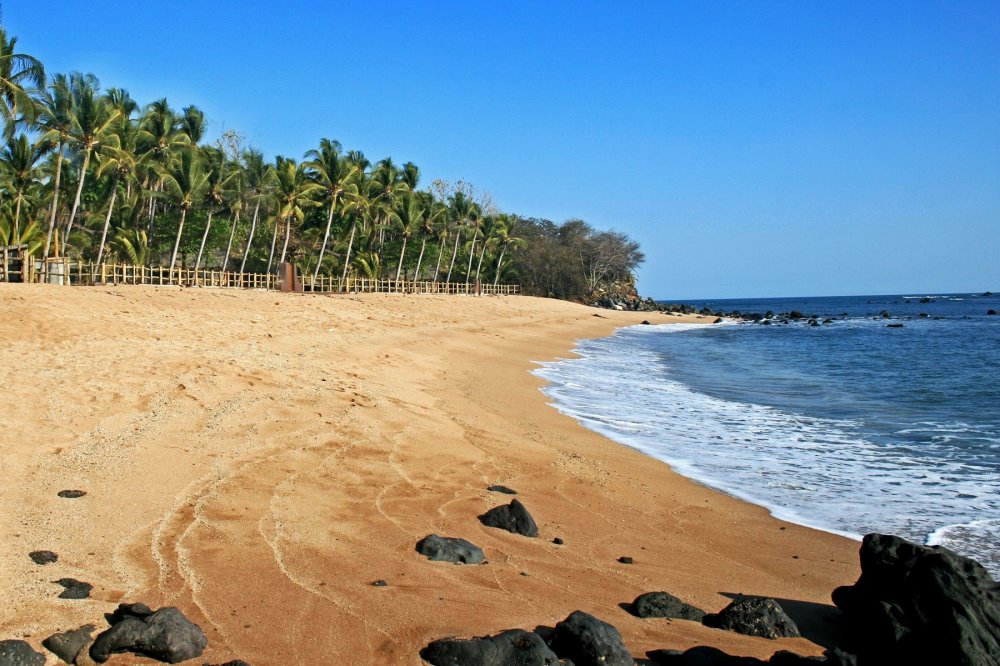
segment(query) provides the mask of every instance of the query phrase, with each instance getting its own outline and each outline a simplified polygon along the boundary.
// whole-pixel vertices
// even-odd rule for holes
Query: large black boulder
[[[974,560],[960,556],[943,547],[917,545],[899,537],[870,533],[864,538],[860,551],[861,576],[854,585],[837,588],[832,595],[834,603],[841,609],[857,647],[858,661],[861,666],[886,663],[945,664],[952,666],[975,666],[1000,663],[1000,591],[997,584],[985,569]]]
[[[632,612],[640,618],[673,618],[697,621],[701,621],[705,615],[704,611],[686,603],[666,592],[648,592],[637,597],[632,604]]]
[[[650,651],[647,655],[652,662],[666,666],[765,666],[766,662],[755,658],[730,655],[719,649],[708,646],[697,646],[682,652],[675,650],[658,650]]]
[[[97,636],[89,651],[93,660],[102,664],[114,653],[131,652],[169,663],[176,663],[200,656],[209,642],[200,627],[186,618],[180,610],[174,607],[164,607],[152,613],[144,604],[121,604],[116,611],[107,617],[113,626]]]
[[[479,517],[480,521],[487,526],[506,530],[510,532],[530,537],[536,537],[538,533],[537,525],[527,510],[519,500],[515,499],[508,505],[503,505],[495,507]]]
[[[94,625],[88,624],[74,630],[53,634],[42,641],[43,646],[67,663],[73,663],[79,653],[92,639],[92,635],[96,628]]]
[[[510,629],[495,635],[469,639],[443,639],[432,642],[420,652],[421,658],[435,666],[547,666],[559,664],[559,659],[537,634],[520,629]]]
[[[760,597],[739,597],[717,614],[704,615],[703,622],[706,626],[728,630],[747,635],[773,639],[781,637],[799,637],[800,633],[796,625],[773,599]]]
[[[27,642],[20,640],[2,640],[0,643],[0,666],[44,666],[46,660],[43,654],[35,651]]]
[[[575,666],[634,666],[634,661],[625,646],[620,634],[616,628],[582,611],[577,610],[555,626],[548,645],[561,658],[571,660]]]
[[[421,554],[434,561],[445,561],[457,564],[477,564],[482,563],[485,557],[482,550],[470,542],[461,538],[443,537],[432,533],[417,543],[416,550]]]

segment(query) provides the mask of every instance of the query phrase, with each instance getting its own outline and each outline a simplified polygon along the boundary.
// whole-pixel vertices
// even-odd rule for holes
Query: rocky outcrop
[[[56,562],[58,560],[58,556],[55,552],[47,550],[39,550],[37,551],[33,551],[29,553],[29,557],[35,564],[44,565]]]
[[[746,635],[774,639],[781,637],[797,637],[801,635],[796,625],[773,599],[758,597],[742,597],[735,600],[717,614],[704,615],[703,622],[706,626],[728,630]]]
[[[571,660],[575,666],[634,666],[634,661],[625,646],[620,634],[616,628],[580,610],[573,612],[564,620],[555,626],[548,646],[561,658]]]
[[[666,592],[659,591],[646,593],[637,597],[632,604],[632,613],[641,618],[671,618],[697,621],[701,621],[705,615],[704,611],[686,603]]]
[[[860,551],[861,575],[855,585],[837,588],[833,593],[833,601],[842,611],[855,641],[860,666],[894,663],[905,664],[947,664],[951,666],[969,666],[1000,663],[1000,589],[981,564],[940,547],[918,545],[895,536],[870,534],[864,538]]]
[[[66,663],[74,663],[81,650],[91,642],[93,633],[96,629],[95,625],[87,624],[75,630],[53,634],[42,641],[42,645]]]
[[[517,491],[506,486],[498,484],[494,484],[487,487],[488,491],[511,495],[516,495]]]
[[[479,517],[480,521],[485,525],[530,537],[536,537],[538,533],[537,525],[528,511],[519,500],[513,499],[510,504],[495,507]]]
[[[651,650],[647,655],[653,663],[668,666],[832,666],[857,666],[856,658],[837,649],[828,650],[823,657],[806,657],[786,651],[777,651],[769,660],[765,661],[750,657],[730,655],[716,648],[707,646],[698,646],[683,652],[675,650]]]
[[[417,543],[416,550],[430,560],[451,562],[457,564],[478,564],[484,561],[485,557],[481,549],[470,542],[461,538],[443,537],[432,533]]]
[[[180,610],[174,607],[165,607],[154,612],[143,604],[120,604],[114,613],[107,616],[112,627],[98,635],[90,649],[90,658],[101,664],[114,653],[130,652],[168,663],[176,663],[200,656],[209,642],[200,627],[186,618]]]
[[[469,639],[445,639],[434,641],[421,651],[420,656],[429,663],[435,666],[474,665],[479,666],[553,666],[559,664],[559,659],[538,634],[521,629],[510,629],[495,635]]]
[[[77,580],[72,578],[61,578],[53,582],[65,588],[58,596],[64,599],[88,599],[94,586],[86,582]]]
[[[45,656],[41,653],[36,652],[27,642],[20,640],[2,640],[0,643],[0,666],[44,666],[46,661]]]

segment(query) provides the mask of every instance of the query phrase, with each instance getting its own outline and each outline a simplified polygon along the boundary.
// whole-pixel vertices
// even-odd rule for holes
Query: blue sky
[[[504,211],[561,221],[578,216],[599,228],[622,230],[640,242],[648,260],[639,271],[639,291],[657,298],[708,298],[1000,290],[1000,2],[491,2],[165,2],[55,1],[45,5],[9,0],[2,4],[4,23],[23,51],[41,58],[51,72],[93,71],[105,87],[123,86],[142,104],[164,96],[177,108],[194,103],[207,112],[212,133],[235,128],[266,153],[299,157],[325,136],[377,158],[417,162],[425,179],[465,179],[490,192]]]

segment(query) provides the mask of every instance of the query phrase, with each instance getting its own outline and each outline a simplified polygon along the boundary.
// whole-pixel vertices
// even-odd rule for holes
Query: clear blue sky
[[[648,260],[639,272],[641,292],[661,299],[1000,290],[1000,2],[588,2],[394,2],[57,1],[44,3],[8,0],[2,3],[4,23],[23,51],[41,58],[51,72],[92,71],[106,87],[123,86],[143,105],[163,95],[177,108],[194,103],[206,110],[212,133],[236,128],[266,153],[299,157],[325,136],[377,158],[417,162],[425,180],[464,178],[491,193],[504,211],[561,221],[578,216],[599,228],[622,230],[640,242]]]

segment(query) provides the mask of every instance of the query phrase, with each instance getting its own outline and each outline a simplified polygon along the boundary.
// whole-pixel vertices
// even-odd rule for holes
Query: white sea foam
[[[694,391],[672,377],[664,358],[640,343],[640,336],[679,332],[691,326],[672,325],[627,328],[606,339],[582,341],[574,351],[580,356],[543,364],[535,373],[549,382],[543,389],[557,409],[607,437],[671,464],[679,473],[734,496],[765,507],[778,518],[856,538],[871,531],[897,534],[919,542],[930,540],[980,560],[995,575],[1000,574],[1000,560],[995,551],[1000,538],[1000,473],[972,458],[960,459],[945,454],[951,437],[975,428],[964,423],[914,423],[912,431],[923,436],[919,445],[889,445],[868,440],[860,423],[787,413],[771,407],[720,399]]]

